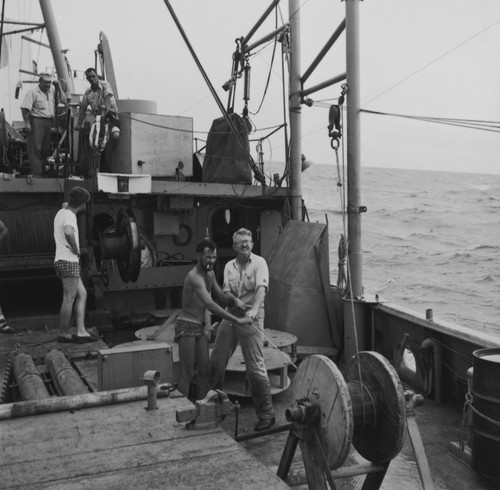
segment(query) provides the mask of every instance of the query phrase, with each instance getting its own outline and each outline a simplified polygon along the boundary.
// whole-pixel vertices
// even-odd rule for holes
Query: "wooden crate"
[[[172,383],[173,379],[173,360],[172,349],[169,344],[163,343],[151,342],[150,344],[142,345],[126,346],[122,347],[118,346],[110,349],[103,349],[98,351],[98,389],[101,391],[138,386],[143,385],[142,377],[146,371],[153,370],[159,371],[161,376],[160,383]]]

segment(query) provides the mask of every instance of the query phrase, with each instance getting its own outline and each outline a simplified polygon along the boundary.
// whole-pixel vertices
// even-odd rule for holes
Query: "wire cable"
[[[463,127],[470,129],[474,129],[491,132],[500,132],[500,121],[475,120],[471,119],[448,118],[423,116],[416,116],[393,113],[378,111],[363,109],[359,112],[370,114],[384,116],[397,117],[422,121],[453,126]]]
[[[382,96],[416,75],[451,53],[472,40],[486,31],[500,23],[500,20],[497,21],[481,30],[437,57],[402,79],[363,104],[363,107],[367,105]]]

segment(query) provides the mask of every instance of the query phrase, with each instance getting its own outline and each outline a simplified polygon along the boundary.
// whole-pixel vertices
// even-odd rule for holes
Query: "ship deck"
[[[248,397],[231,397],[239,401],[238,424],[238,443],[234,438],[236,417],[233,412],[216,428],[208,430],[187,430],[175,420],[175,411],[190,403],[175,391],[170,397],[158,399],[158,411],[145,411],[146,400],[0,420],[0,488],[7,488],[212,488],[286,488],[290,486],[301,489],[307,488],[301,453],[297,449],[286,484],[275,475],[287,440],[288,430],[256,436],[252,428],[256,421],[251,401]],[[466,454],[457,459],[456,448],[463,416],[462,407],[455,404],[438,404],[426,399],[424,405],[416,408],[416,418],[436,489],[463,490],[492,490],[499,487],[478,475],[468,466]],[[0,337],[0,375],[3,379],[6,355],[17,343],[36,356],[55,347],[61,348],[73,358],[78,358],[85,382],[94,387],[97,383],[97,364],[95,350],[108,347],[103,341],[90,344],[57,344],[55,331],[48,329],[27,329],[16,335]],[[388,490],[403,488],[409,490],[423,489],[413,448],[407,433],[402,451],[391,463],[381,488]],[[277,420],[275,428],[286,427],[285,410],[294,406],[291,389],[285,389],[273,397]],[[336,480],[339,488],[361,488],[364,476]],[[354,450],[345,465],[360,461]],[[289,375],[293,384],[293,370]]]
[[[147,411],[145,400],[127,403],[25,417],[1,421],[1,460],[2,488],[34,488],[38,489],[59,488],[69,489],[160,488],[190,489],[195,488],[289,488],[273,472],[232,439],[220,427],[202,431],[189,430],[175,421],[175,411],[190,403],[184,397],[172,395],[167,398],[158,400],[158,410]]]
[[[423,405],[416,408],[416,419],[435,490],[497,490],[499,486],[476,473],[469,466],[470,452],[459,453],[458,448],[459,436],[463,415],[463,407],[448,402],[440,404],[426,399]],[[420,476],[415,454],[407,431],[402,450],[391,462],[381,486],[381,490],[425,490]],[[289,432],[283,432],[240,441],[241,445],[256,458],[276,473]],[[287,481],[290,487],[303,490],[308,488],[300,449],[297,449]],[[252,426],[255,422],[255,415],[250,401],[240,401],[242,407],[239,418],[239,437],[243,439],[247,433],[251,438]],[[273,397],[273,403],[278,416],[277,424],[282,425],[287,424],[284,413],[286,409],[294,406],[290,389]],[[365,475],[334,480],[338,489],[361,489]],[[234,437],[236,419],[232,416],[225,419],[221,426]],[[365,462],[353,448],[343,468],[347,466]],[[293,371],[290,376],[293,380]]]

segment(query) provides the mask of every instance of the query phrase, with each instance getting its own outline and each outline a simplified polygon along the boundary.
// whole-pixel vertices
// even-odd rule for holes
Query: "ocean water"
[[[433,310],[434,318],[500,334],[500,175],[492,175],[376,168],[361,168],[361,204],[368,208],[362,217],[363,282],[365,294],[378,294],[381,300],[398,304],[423,314],[428,307]],[[343,229],[340,195],[336,167],[329,165],[314,164],[302,174],[303,193],[310,221],[329,223],[330,266],[332,284],[336,281],[337,273],[338,245]]]

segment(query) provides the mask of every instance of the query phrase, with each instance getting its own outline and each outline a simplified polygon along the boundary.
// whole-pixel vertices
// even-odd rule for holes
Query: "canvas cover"
[[[223,117],[214,120],[208,135],[206,149],[206,155],[203,164],[203,182],[245,184],[252,184],[252,170],[246,159],[243,151],[238,142],[236,137],[231,131],[225,118]],[[246,124],[242,117],[237,114],[230,114],[229,116],[237,130],[247,150],[249,150],[248,129]]]

